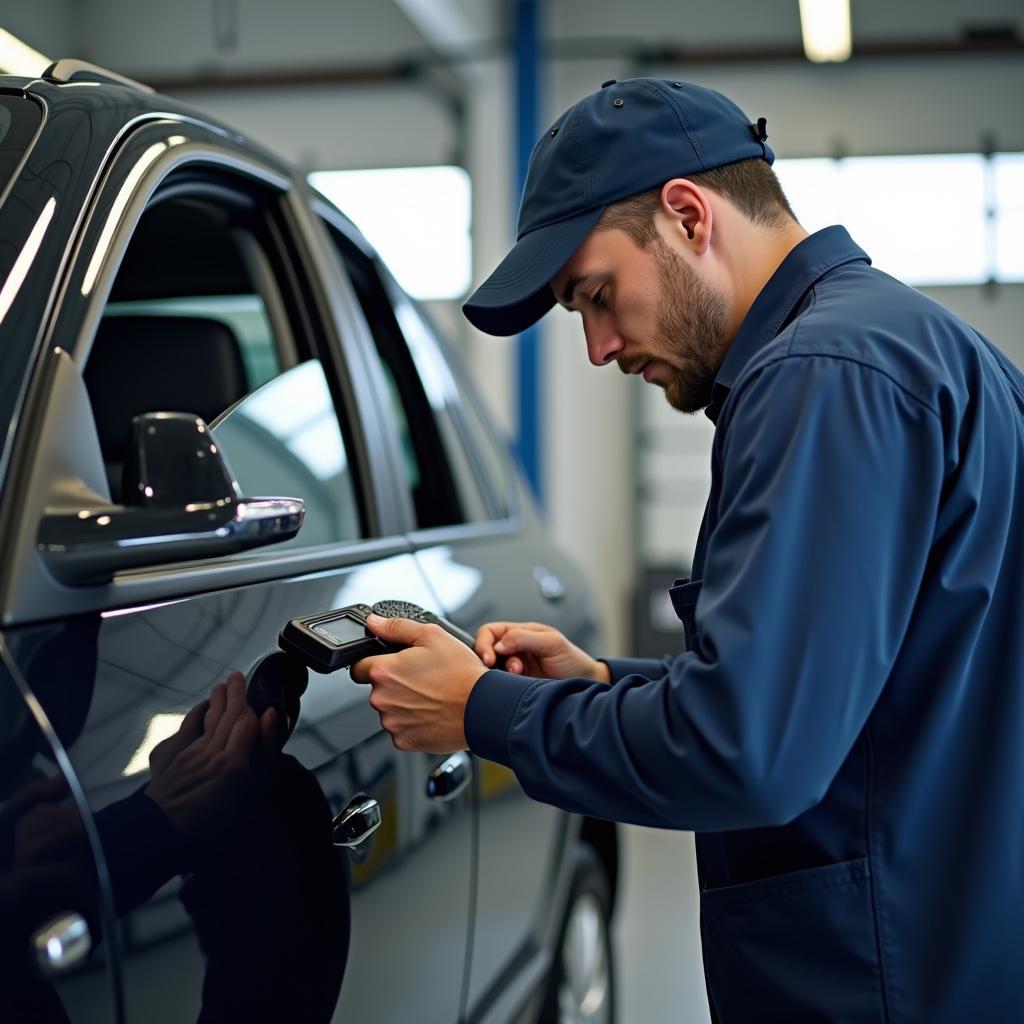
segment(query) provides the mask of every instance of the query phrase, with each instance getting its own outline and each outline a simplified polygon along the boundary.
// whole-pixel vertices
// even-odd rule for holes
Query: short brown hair
[[[790,219],[796,219],[775,173],[765,159],[751,158],[685,177],[700,187],[712,190],[726,198],[752,222],[771,228],[780,228]],[[661,205],[661,186],[608,205],[597,225],[599,230],[619,229],[625,231],[640,248],[649,248],[655,237],[654,216]]]

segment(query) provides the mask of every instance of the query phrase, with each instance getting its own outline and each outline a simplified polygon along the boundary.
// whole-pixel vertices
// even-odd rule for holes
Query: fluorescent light
[[[799,0],[802,36],[804,49],[807,58],[814,62],[844,61],[850,57],[852,50],[852,38],[849,0]]]
[[[0,28],[0,73],[4,73],[32,77],[39,75],[53,62],[42,54],[27,45],[6,30]]]

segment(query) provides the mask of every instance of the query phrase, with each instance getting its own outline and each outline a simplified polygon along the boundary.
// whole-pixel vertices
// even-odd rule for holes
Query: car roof
[[[72,58],[63,58],[52,63],[38,77],[0,74],[0,88],[20,91],[24,94],[38,97],[55,109],[65,103],[86,104],[107,116],[110,111],[110,101],[115,96],[124,114],[122,119],[125,124],[146,113],[184,118],[212,129],[233,145],[242,147],[288,178],[297,176],[294,168],[274,152],[235,129],[169,95],[159,93],[146,85],[112,71]],[[91,88],[79,88],[85,84]]]

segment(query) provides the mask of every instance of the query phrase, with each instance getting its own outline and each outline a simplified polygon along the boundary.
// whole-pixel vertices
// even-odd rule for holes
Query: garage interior
[[[359,186],[336,173],[448,168],[463,221],[449,219],[452,238],[440,239],[429,178],[406,179],[369,195],[395,202],[380,239],[363,227],[388,260],[416,262],[451,261],[449,280],[425,284],[419,294],[463,357],[486,403],[513,443],[557,541],[586,568],[597,588],[607,655],[661,656],[682,641],[663,588],[689,567],[710,479],[711,424],[702,416],[677,416],[658,391],[619,374],[592,372],[576,318],[559,309],[520,338],[498,339],[475,331],[460,315],[459,304],[504,256],[514,236],[519,191],[532,142],[560,112],[607,80],[649,76],[698,82],[728,94],[752,117],[763,117],[796,213],[812,230],[837,213],[824,199],[831,189],[849,202],[837,214],[880,267],[916,286],[989,336],[1024,368],[1024,9],[1019,0],[850,0],[851,52],[837,59],[811,60],[805,48],[798,0],[638,0],[618,5],[588,0],[194,0],[38,0],[3,5],[0,28],[48,57],[77,57],[153,86],[228,123],[300,167],[325,191]],[[621,1021],[709,1021],[699,950],[697,891],[692,836],[630,827],[624,830],[623,879],[615,933],[619,961],[618,1008]],[[882,172],[920,195],[890,194],[885,207],[856,201],[861,183]],[[974,189],[967,222],[950,216],[943,199],[963,187]],[[121,300],[134,299],[136,282],[125,278]]]

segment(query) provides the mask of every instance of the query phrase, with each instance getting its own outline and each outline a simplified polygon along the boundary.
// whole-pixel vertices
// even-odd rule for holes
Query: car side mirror
[[[131,442],[123,476],[124,504],[47,511],[40,523],[37,545],[50,572],[68,585],[88,585],[109,582],[118,571],[225,555],[295,537],[302,524],[305,511],[302,499],[281,497],[244,498],[206,422],[190,413],[155,412],[136,417],[132,422]]]

